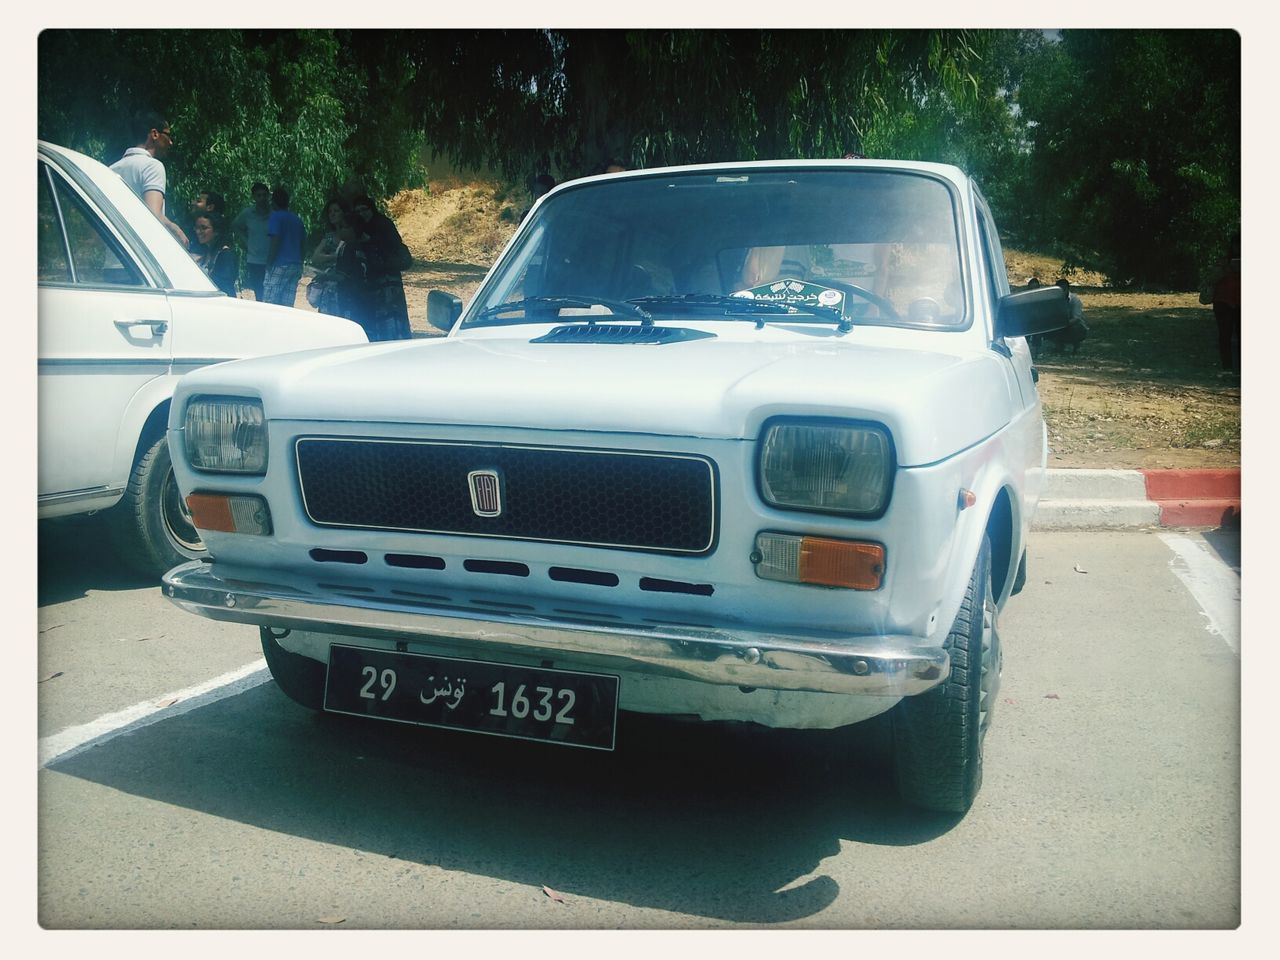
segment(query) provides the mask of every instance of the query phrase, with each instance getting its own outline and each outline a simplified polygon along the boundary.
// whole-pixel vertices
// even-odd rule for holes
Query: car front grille
[[[307,516],[320,526],[453,534],[692,554],[706,554],[715,547],[717,480],[714,463],[702,457],[675,454],[444,442],[310,437],[296,440],[299,481]]]

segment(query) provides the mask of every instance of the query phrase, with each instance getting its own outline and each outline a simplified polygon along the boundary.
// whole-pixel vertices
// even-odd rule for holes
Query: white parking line
[[[1220,637],[1239,657],[1240,629],[1240,575],[1219,558],[1202,538],[1160,530],[1158,535],[1176,553],[1169,565],[1195,598],[1208,622],[1207,630]]]
[[[271,679],[264,660],[260,658],[240,668],[203,683],[153,698],[41,739],[38,744],[38,763],[43,767],[56,760],[62,760],[120,736],[251,689]]]

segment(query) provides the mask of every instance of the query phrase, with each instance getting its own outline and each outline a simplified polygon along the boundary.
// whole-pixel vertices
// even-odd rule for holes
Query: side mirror
[[[445,332],[450,331],[462,313],[463,303],[461,299],[456,296],[443,291],[434,290],[429,292],[427,302],[427,319],[431,325]]]
[[[1066,292],[1057,285],[1012,293],[1002,297],[998,305],[995,328],[995,337],[1023,337],[1047,333],[1068,327],[1070,320],[1070,307]]]

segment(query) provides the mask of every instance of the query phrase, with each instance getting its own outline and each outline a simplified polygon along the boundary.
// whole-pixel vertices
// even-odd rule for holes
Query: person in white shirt
[[[1079,352],[1079,345],[1087,338],[1089,328],[1084,318],[1084,312],[1081,298],[1071,290],[1069,280],[1060,277],[1055,284],[1066,293],[1070,311],[1069,325],[1064,329],[1048,334],[1049,339],[1059,347],[1072,346],[1073,354]]]
[[[136,146],[128,148],[122,157],[109,168],[117,173],[158,219],[184,247],[188,247],[188,240],[182,229],[165,215],[166,173],[162,160],[168,153],[174,142],[169,122],[156,112],[144,112],[135,119],[135,132],[142,137]]]

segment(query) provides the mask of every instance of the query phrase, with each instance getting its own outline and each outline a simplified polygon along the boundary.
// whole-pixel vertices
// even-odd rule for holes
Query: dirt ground
[[[1090,333],[1078,352],[1045,350],[1038,354],[1039,386],[1050,435],[1050,466],[1108,468],[1238,467],[1240,462],[1240,375],[1220,370],[1214,319],[1210,308],[1200,305],[1194,292],[1141,293],[1109,289],[1103,275],[1079,272],[1067,275],[1082,300]],[[436,335],[426,322],[426,300],[429,290],[441,289],[468,300],[512,234],[527,198],[518,192],[507,196],[499,183],[436,183],[431,190],[401,191],[387,206],[416,262],[403,276],[414,336]],[[1063,274],[1061,260],[1007,249],[1006,262],[1011,283],[1021,287],[1032,275],[1049,284]],[[296,306],[308,310],[303,282]]]
[[[1066,275],[1083,302],[1090,334],[1077,353],[1044,349],[1037,357],[1040,391],[1050,434],[1050,466],[1068,467],[1145,468],[1238,467],[1240,463],[1240,379],[1238,373],[1221,370],[1217,342],[1217,329],[1211,308],[1199,304],[1197,292],[1135,292],[1107,289],[1100,274]],[[1006,263],[1011,283],[1021,286],[1033,275],[1049,284],[1062,275],[1059,260],[1006,250]]]

